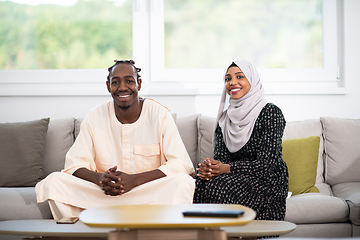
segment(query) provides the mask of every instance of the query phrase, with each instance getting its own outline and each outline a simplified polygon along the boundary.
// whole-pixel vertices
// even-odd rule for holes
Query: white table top
[[[241,205],[213,204],[186,204],[182,205],[127,205],[107,206],[95,207],[82,211],[79,216],[80,220],[86,224],[93,227],[111,227],[121,229],[121,228],[138,229],[172,229],[179,228],[188,229],[214,227],[242,225],[251,222],[255,218],[256,214],[252,209]],[[236,218],[194,217],[183,217],[183,211],[193,211],[195,210],[199,211],[230,210],[243,210],[244,214],[241,216]]]

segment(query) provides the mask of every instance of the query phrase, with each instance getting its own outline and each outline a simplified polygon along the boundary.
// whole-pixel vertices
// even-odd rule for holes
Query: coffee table
[[[80,215],[80,220],[89,226],[94,227],[106,227],[115,228],[118,230],[109,232],[108,237],[109,240],[126,240],[155,239],[159,240],[192,239],[202,239],[227,240],[226,232],[219,228],[223,226],[237,226],[246,224],[252,221],[256,216],[255,212],[251,209],[241,205],[209,204],[189,204],[187,205],[150,205],[104,206],[92,208],[83,211]],[[195,211],[193,210],[202,211],[227,210],[243,210],[245,214],[236,218],[193,217],[184,217],[182,213],[185,211]]]
[[[196,226],[192,222],[188,227],[186,222],[184,226],[172,226],[172,228],[165,227],[157,228],[153,226],[160,223],[152,221],[148,224],[148,228],[142,228],[138,229],[133,226],[128,225],[125,227],[91,227],[80,221],[74,224],[58,224],[53,220],[13,220],[0,222],[0,234],[4,234],[28,236],[34,237],[33,239],[59,239],[68,240],[72,239],[77,240],[95,240],[116,239],[119,237],[124,237],[121,239],[227,239],[239,239],[239,237],[246,238],[255,238],[258,236],[268,236],[281,235],[290,232],[295,229],[296,225],[292,223],[281,221],[265,221],[255,220],[239,226],[226,226],[222,223],[220,228],[205,222],[211,220],[207,218],[197,219],[193,218],[191,221],[204,222],[203,226],[212,225],[211,227],[206,227]],[[130,220],[135,217],[137,211],[141,211],[145,219],[155,219],[150,215],[144,213],[151,213],[151,211],[141,209],[146,205],[125,208],[131,212]],[[155,207],[152,212],[156,212],[156,219],[170,219],[169,221],[165,221],[165,225],[170,224],[174,224],[174,219],[167,214],[164,214]],[[195,205],[194,209],[198,210],[206,208],[205,206]],[[124,218],[128,213],[125,211],[121,216]],[[191,211],[189,204],[184,208]],[[214,209],[217,205],[208,206],[213,210]],[[145,221],[140,220],[137,224]],[[228,205],[220,205],[223,207]],[[244,216],[247,215],[246,210]],[[110,215],[114,214],[113,211]],[[149,205],[150,207],[155,205]],[[93,211],[89,209],[89,212]]]
[[[90,227],[83,223],[79,221],[74,224],[57,224],[55,220],[45,219],[31,219],[27,220],[16,220],[4,221],[0,222],[0,234],[15,235],[25,236],[30,237],[34,237],[34,239],[42,239],[45,237],[51,237],[51,239],[67,239],[65,240],[74,239],[78,239],[76,240],[85,239],[107,239],[108,233],[109,231],[113,231],[116,229],[106,228],[94,228]]]
[[[13,220],[7,221],[0,222],[0,234],[4,234],[28,236],[32,236],[34,240],[37,239],[42,240],[47,239],[52,240],[56,239],[71,240],[69,239],[78,240],[106,240],[108,237],[108,233],[117,229],[113,228],[108,228],[90,227],[80,221],[74,224],[65,225],[59,225],[53,220]],[[288,222],[268,221],[255,220],[245,225],[239,226],[221,227],[221,229],[226,231],[227,237],[228,240],[235,239],[239,239],[239,237],[246,238],[255,238],[259,236],[272,236],[285,234],[295,229],[296,225]]]

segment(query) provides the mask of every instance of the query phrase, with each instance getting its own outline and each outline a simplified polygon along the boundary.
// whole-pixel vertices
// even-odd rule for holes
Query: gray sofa
[[[283,139],[296,139],[311,136],[320,136],[319,151],[314,181],[320,193],[306,193],[292,196],[287,199],[287,207],[285,220],[297,224],[297,228],[292,232],[281,237],[308,237],[339,238],[360,237],[360,119],[321,118],[287,123]],[[52,215],[47,203],[36,203],[34,187],[12,186],[14,187],[0,187],[0,221],[20,219],[51,219]],[[76,119],[69,118],[65,119],[58,119],[50,121],[46,135],[42,169],[44,177],[54,171],[59,171],[63,168],[65,155],[73,143],[79,131],[80,121]],[[179,118],[174,117],[181,136],[188,152],[195,166],[205,158],[213,156],[211,140],[215,122],[214,118],[201,115],[193,115]],[[0,239],[22,239],[20,237],[0,235]]]

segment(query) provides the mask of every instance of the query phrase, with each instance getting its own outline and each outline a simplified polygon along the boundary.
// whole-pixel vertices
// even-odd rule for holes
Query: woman
[[[245,60],[235,60],[226,70],[223,92],[217,118],[217,125],[214,135],[214,159],[208,158],[199,164],[198,173],[196,177],[196,186],[194,198],[194,203],[209,203],[240,204],[251,208],[256,211],[258,220],[284,220],[286,207],[286,199],[288,191],[288,172],[286,164],[282,158],[282,137],[286,122],[280,109],[273,104],[267,102],[262,85],[256,69],[251,63]]]

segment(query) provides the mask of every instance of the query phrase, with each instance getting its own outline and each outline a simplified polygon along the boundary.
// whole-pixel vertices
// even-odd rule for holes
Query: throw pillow
[[[318,188],[314,186],[315,184],[317,172],[317,167],[319,150],[320,138],[319,136],[310,136],[310,137],[282,140],[283,151],[282,149],[283,159],[287,164],[289,175],[289,192],[292,192],[292,195],[303,194],[301,193],[319,192]]]
[[[35,184],[43,178],[43,159],[46,135],[49,122],[49,118],[44,119],[26,122],[8,123],[0,123],[0,160],[1,164],[0,173],[0,187],[6,187],[35,186]]]

